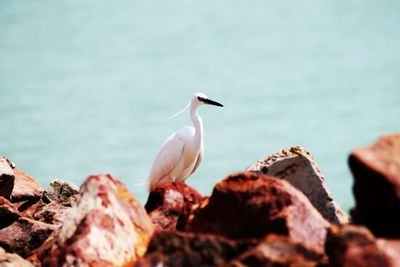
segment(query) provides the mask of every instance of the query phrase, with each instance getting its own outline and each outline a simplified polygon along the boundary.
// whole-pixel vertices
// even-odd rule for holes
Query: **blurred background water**
[[[201,167],[187,182],[204,194],[209,194],[214,184],[229,173],[240,170],[274,152],[297,144],[305,146],[315,157],[336,200],[347,210],[353,205],[351,189],[352,179],[347,164],[347,157],[353,149],[370,144],[381,134],[400,130],[400,2],[371,0],[325,1],[209,1],[191,0],[187,1],[0,1],[0,154],[9,157],[22,169],[35,177],[44,187],[55,178],[70,180],[79,185],[89,174],[106,172],[120,177],[143,203],[146,199],[145,187],[138,185],[146,178],[158,149],[168,135],[191,122],[187,113],[165,123],[161,121],[186,105],[194,92],[201,91],[226,106],[222,109],[206,107],[199,111],[205,123],[205,157]]]

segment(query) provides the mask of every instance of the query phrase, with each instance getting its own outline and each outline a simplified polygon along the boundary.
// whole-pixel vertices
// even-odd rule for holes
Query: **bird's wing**
[[[190,175],[194,173],[202,161],[203,159],[203,151],[200,151],[200,152],[198,156],[194,167],[193,170],[192,170]]]
[[[169,176],[177,164],[178,164],[184,149],[184,140],[176,133],[174,133],[165,141],[157,155],[154,161],[148,180],[149,188],[151,189],[161,181],[171,179]]]

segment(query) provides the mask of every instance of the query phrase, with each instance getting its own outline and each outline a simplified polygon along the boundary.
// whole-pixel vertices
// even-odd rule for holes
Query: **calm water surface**
[[[336,200],[347,210],[353,205],[351,190],[352,180],[347,164],[347,157],[352,149],[372,143],[380,134],[400,131],[400,1],[307,1],[299,3],[291,1],[123,1],[119,2],[87,1],[0,1],[0,154],[10,157],[20,168],[33,175],[45,186],[56,177],[80,184],[88,174],[107,172],[119,176],[143,203],[147,194],[139,184],[146,177],[159,147],[167,136],[190,122],[188,114],[184,114],[166,123],[161,122],[186,104],[195,92],[202,91],[226,106],[222,109],[205,106],[200,112],[205,123],[205,158],[199,169],[187,182],[205,194],[209,194],[214,184],[229,173],[240,170],[260,159],[283,148],[298,144],[307,148],[315,157]]]

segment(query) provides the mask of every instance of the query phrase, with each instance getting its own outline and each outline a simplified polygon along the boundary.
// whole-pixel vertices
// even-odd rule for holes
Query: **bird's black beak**
[[[205,104],[214,105],[214,106],[223,107],[223,106],[222,104],[207,98],[204,98],[202,99]]]

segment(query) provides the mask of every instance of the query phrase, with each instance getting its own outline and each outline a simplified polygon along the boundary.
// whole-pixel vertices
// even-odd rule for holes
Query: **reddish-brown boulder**
[[[145,256],[136,263],[136,267],[171,266],[177,267],[198,266],[225,266],[228,262],[255,245],[254,241],[247,240],[235,241],[218,236],[206,234],[197,234],[172,231],[160,231],[155,233],[150,243]]]
[[[153,222],[158,228],[163,229],[176,230],[174,229],[183,230],[186,224],[187,218],[193,205],[197,204],[201,201],[202,197],[197,191],[185,183],[179,182],[174,182],[172,183],[162,184],[150,192],[145,208]]]
[[[0,229],[4,228],[10,225],[17,220],[20,216],[20,215],[16,207],[9,201],[3,197],[0,196]]]
[[[3,267],[34,267],[34,265],[28,261],[24,259],[17,254],[12,253],[8,253],[3,249],[0,246],[0,266]]]
[[[374,145],[354,151],[349,158],[349,164],[354,177],[354,183],[353,190],[356,203],[356,206],[352,213],[354,223],[362,224],[369,228],[375,235],[383,237],[400,237],[400,140],[400,134],[385,136],[379,139]]]
[[[0,157],[0,196],[5,197],[3,198],[9,199],[11,198],[11,194],[14,187],[15,178],[11,163],[8,159],[4,157]]]
[[[325,266],[330,267],[400,267],[400,240],[386,240],[380,239],[376,240],[369,230],[364,227],[362,227],[351,225],[344,225],[342,226],[333,226],[329,229],[325,246],[325,251],[329,258],[329,263]]]
[[[312,267],[317,266],[326,262],[326,259],[322,251],[300,242],[292,242],[289,238],[280,236],[271,235],[254,248],[244,253],[237,259],[231,262],[228,266],[235,267],[259,267],[268,266],[291,267],[295,266],[298,267]]]
[[[65,219],[59,235],[50,250],[43,257],[43,265],[48,266],[123,266],[134,262],[144,254],[154,230],[154,226],[143,207],[128,191],[121,181],[109,175],[97,175],[88,177],[81,188],[79,196],[68,217]]]
[[[329,224],[312,205],[302,193],[285,181],[251,172],[244,172],[229,176],[216,185],[208,202],[195,211],[186,229],[187,231],[209,233],[213,233],[230,238],[263,238],[268,234],[273,233],[288,236],[294,241],[306,242],[318,247],[323,246],[327,228]]]
[[[15,184],[11,195],[12,201],[13,203],[18,202],[31,200],[33,202],[37,201],[41,197],[43,190],[43,189],[39,183],[31,176],[16,168],[13,169],[13,170],[15,178]]]
[[[55,227],[51,225],[44,223],[21,217],[19,219],[9,226],[0,230],[0,246],[4,248],[6,251],[16,253],[23,257],[26,257],[31,254],[32,251],[42,245],[50,235],[54,231]]]
[[[331,223],[348,223],[348,216],[344,213],[333,199],[326,185],[325,180],[313,156],[304,148],[300,146],[296,146],[289,149],[283,149],[280,151],[259,161],[246,169],[248,171],[252,171],[279,178],[285,180],[305,194],[313,205],[321,214],[325,219]]]

